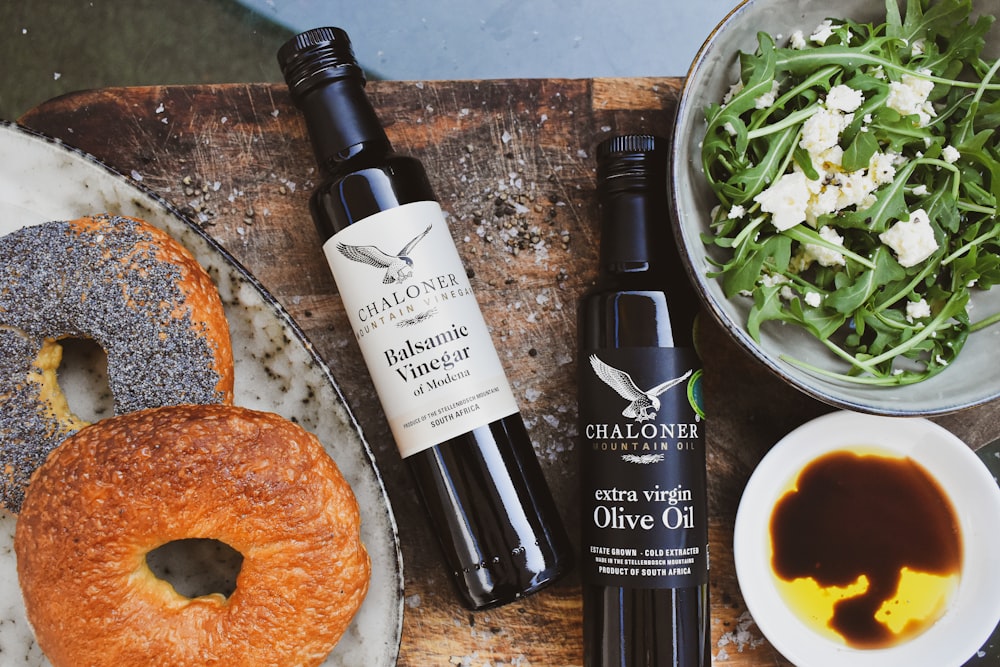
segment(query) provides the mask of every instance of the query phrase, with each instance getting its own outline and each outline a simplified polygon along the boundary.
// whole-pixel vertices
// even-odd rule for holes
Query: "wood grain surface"
[[[522,601],[485,612],[466,612],[453,596],[434,541],[378,405],[308,213],[307,199],[318,178],[303,123],[282,85],[261,84],[127,88],[82,92],[49,101],[20,118],[20,122],[85,150],[164,197],[218,239],[291,313],[329,364],[377,457],[399,524],[405,576],[405,620],[398,664],[407,667],[438,665],[582,665],[580,590],[578,574]],[[368,90],[397,151],[419,157],[428,169],[519,401],[537,451],[571,534],[578,537],[575,443],[576,433],[575,349],[576,301],[595,278],[598,242],[593,147],[610,133],[641,132],[669,135],[681,81],[673,78],[592,80],[512,80],[440,82],[371,82]],[[741,492],[755,465],[771,445],[796,426],[832,409],[784,385],[732,343],[713,321],[704,316],[700,344],[705,360],[711,528],[712,661],[719,665],[787,665],[754,625],[741,598],[732,560],[732,529]],[[936,419],[976,448],[998,436],[999,406],[991,405]]]

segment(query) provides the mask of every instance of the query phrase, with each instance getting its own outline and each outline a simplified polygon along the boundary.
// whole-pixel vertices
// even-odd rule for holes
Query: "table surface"
[[[125,175],[131,174],[202,226],[260,281],[296,320],[331,368],[376,457],[398,521],[405,576],[405,613],[398,665],[582,665],[580,582],[576,573],[540,593],[498,609],[472,613],[459,606],[366,372],[308,214],[307,199],[318,178],[303,122],[281,84],[235,84],[104,89],[75,93],[42,103],[18,121],[91,153]],[[622,79],[532,79],[469,81],[376,81],[368,89],[397,151],[419,157],[427,167],[493,334],[548,479],[573,538],[577,537],[575,342],[576,302],[596,277],[598,235],[593,146],[611,133],[650,132],[668,136],[682,81],[676,77]],[[705,366],[712,564],[712,662],[719,665],[788,665],[756,628],[739,593],[732,557],[732,531],[741,491],[758,461],[788,430],[833,409],[785,385],[735,345],[707,316],[700,333]],[[1000,403],[996,403],[933,419],[978,449],[1000,436]]]

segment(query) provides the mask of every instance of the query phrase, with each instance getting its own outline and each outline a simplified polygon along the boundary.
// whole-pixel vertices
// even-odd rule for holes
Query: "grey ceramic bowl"
[[[868,413],[901,416],[933,415],[958,411],[1000,397],[1000,324],[973,333],[951,367],[923,382],[901,387],[870,387],[832,380],[807,372],[780,359],[782,353],[829,370],[845,370],[845,366],[808,333],[796,327],[771,322],[762,327],[760,343],[752,339],[744,326],[751,303],[747,298],[727,299],[722,290],[721,282],[706,275],[711,268],[708,257],[714,252],[701,241],[701,234],[709,232],[710,212],[717,203],[702,172],[700,153],[706,127],[703,110],[710,102],[720,102],[732,83],[738,80],[738,52],[753,52],[757,46],[756,33],[762,30],[785,40],[798,28],[808,36],[824,19],[832,17],[879,23],[885,20],[884,3],[867,0],[841,0],[835,4],[813,0],[747,0],[734,9],[709,36],[691,65],[679,103],[673,140],[670,188],[675,207],[674,225],[687,267],[710,312],[745,350],[794,387],[833,406]],[[1000,287],[973,295],[973,312],[990,313],[1000,311]],[[975,12],[1000,15],[1000,0],[974,0]],[[987,55],[995,57],[1000,43],[1000,26],[994,26],[988,36]]]

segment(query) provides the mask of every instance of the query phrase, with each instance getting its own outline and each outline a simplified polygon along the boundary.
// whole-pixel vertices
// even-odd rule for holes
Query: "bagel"
[[[343,633],[367,592],[371,564],[359,534],[360,514],[352,490],[318,440],[296,424],[274,414],[223,405],[169,406],[108,418],[86,427],[60,445],[35,473],[17,522],[14,542],[19,580],[29,620],[41,648],[54,666],[175,667],[216,665],[237,667],[319,665]],[[219,540],[244,556],[234,592],[227,598],[218,592],[188,599],[150,571],[145,555],[165,544],[191,538]]]
[[[56,378],[62,355],[61,338],[88,338],[99,344],[107,356],[109,384],[116,414],[180,403],[232,403],[233,394],[233,361],[228,325],[215,284],[189,251],[164,232],[139,219],[105,215],[25,227],[0,238],[0,503],[16,514],[32,472],[61,441],[87,424],[72,413]]]

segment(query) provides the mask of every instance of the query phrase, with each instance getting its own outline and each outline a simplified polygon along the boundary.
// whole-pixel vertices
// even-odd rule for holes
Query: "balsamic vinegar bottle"
[[[324,181],[314,192],[309,205],[343,302],[400,453],[408,463],[462,601],[473,610],[505,604],[551,583],[570,568],[571,547],[462,263],[424,169],[415,158],[395,154],[364,89],[365,80],[346,33],[338,28],[319,28],[301,33],[282,46],[277,56],[293,99],[303,114]]]
[[[701,667],[709,664],[708,543],[705,454],[700,396],[701,364],[694,350],[693,329],[699,306],[680,262],[669,225],[667,198],[666,141],[657,137],[630,135],[609,138],[598,145],[598,197],[601,208],[600,264],[597,285],[580,300],[578,350],[582,504],[582,552],[584,660],[585,667]]]

